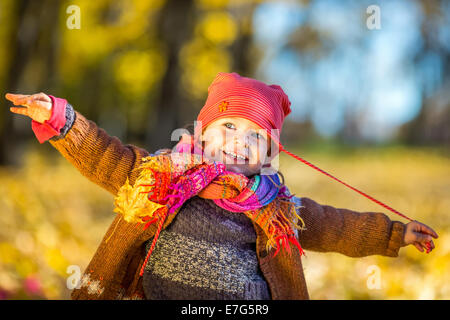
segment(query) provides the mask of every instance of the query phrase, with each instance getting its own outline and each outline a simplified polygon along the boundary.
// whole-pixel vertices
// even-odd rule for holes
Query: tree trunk
[[[166,72],[162,79],[160,95],[156,100],[155,110],[150,116],[149,123],[155,123],[146,134],[146,146],[155,151],[161,148],[171,147],[170,135],[174,129],[181,126],[179,115],[184,103],[181,88],[181,72],[179,61],[179,52],[183,45],[191,37],[194,22],[192,17],[194,5],[192,0],[179,0],[177,1],[167,1],[159,14],[157,23],[159,35],[165,45],[168,63]]]

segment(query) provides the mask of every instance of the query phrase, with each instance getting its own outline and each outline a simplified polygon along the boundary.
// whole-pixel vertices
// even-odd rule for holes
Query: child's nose
[[[247,147],[248,145],[249,140],[247,136],[244,134],[240,134],[238,133],[234,135],[233,140],[233,145],[238,146]]]

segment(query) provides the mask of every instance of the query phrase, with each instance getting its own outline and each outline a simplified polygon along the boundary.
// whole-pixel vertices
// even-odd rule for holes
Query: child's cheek
[[[251,146],[250,151],[251,149],[249,161],[250,159],[250,164],[257,165],[262,165],[266,158],[268,150],[267,149],[265,144],[257,143],[256,143]]]
[[[214,132],[210,131],[212,132],[207,132],[204,136],[205,141],[204,144],[204,152],[206,156],[214,159],[221,160],[219,159],[221,155],[219,151],[222,147],[224,143],[224,140],[221,133],[219,132]]]

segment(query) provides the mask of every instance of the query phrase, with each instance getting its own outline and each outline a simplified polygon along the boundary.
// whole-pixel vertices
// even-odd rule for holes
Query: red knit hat
[[[201,125],[196,125],[196,136],[198,137],[205,127],[217,119],[227,117],[241,117],[251,121],[260,126],[273,139],[276,144],[279,144],[281,131],[285,117],[291,113],[291,103],[282,88],[278,85],[268,85],[260,81],[254,79],[241,76],[235,72],[231,73],[219,72],[208,89],[208,96],[205,104],[198,115],[197,121],[201,121]]]

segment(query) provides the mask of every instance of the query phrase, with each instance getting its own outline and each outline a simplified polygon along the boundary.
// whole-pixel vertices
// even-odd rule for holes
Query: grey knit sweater
[[[256,234],[250,219],[242,213],[235,213],[224,210],[218,206],[211,200],[200,198],[196,196],[186,202],[169,227],[162,230],[145,270],[143,281],[145,295],[149,299],[176,299],[249,300],[259,300],[270,299],[269,289],[260,271],[256,253]],[[152,239],[147,242],[145,254],[152,243]]]

